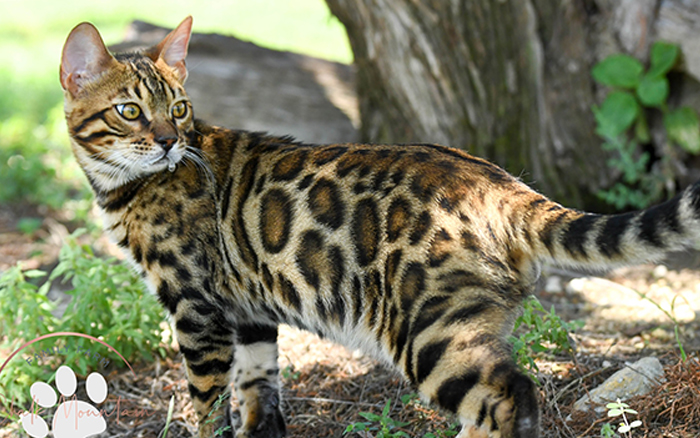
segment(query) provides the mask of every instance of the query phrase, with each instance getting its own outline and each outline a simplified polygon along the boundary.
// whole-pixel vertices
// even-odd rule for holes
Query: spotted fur
[[[73,29],[64,47],[61,70],[66,116],[74,153],[93,188],[109,234],[141,271],[146,282],[173,317],[202,438],[230,422],[227,403],[216,414],[221,420],[212,424],[205,421],[216,399],[234,383],[241,408],[242,423],[236,437],[280,437],[286,434],[280,404],[277,362],[277,324],[288,323],[364,351],[397,368],[424,397],[462,420],[462,438],[477,430],[494,438],[539,437],[538,397],[532,383],[512,362],[506,339],[524,298],[532,291],[542,261],[587,266],[601,266],[647,260],[689,244],[699,232],[700,186],[690,187],[677,198],[645,211],[612,216],[586,214],[562,207],[540,195],[493,164],[458,150],[435,145],[385,146],[357,144],[315,146],[256,133],[218,128],[196,120],[183,86],[186,75],[185,60],[191,25],[190,17],[154,48],[141,53],[109,55],[94,27],[86,22]]]

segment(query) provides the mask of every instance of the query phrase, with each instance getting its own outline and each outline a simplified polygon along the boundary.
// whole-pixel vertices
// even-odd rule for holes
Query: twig
[[[572,387],[580,384],[585,380],[608,370],[611,366],[607,366],[600,369],[590,372],[585,375],[578,378],[574,380],[568,384],[563,388],[556,393],[553,399],[548,402],[548,408],[550,408]]]
[[[289,401],[310,402],[315,403],[324,403],[339,404],[357,406],[362,406],[379,408],[383,408],[384,404],[376,404],[364,402],[360,402],[340,400],[318,397],[287,397],[286,400]]]

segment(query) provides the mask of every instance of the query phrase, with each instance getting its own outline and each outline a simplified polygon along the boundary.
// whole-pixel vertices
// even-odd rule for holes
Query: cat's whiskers
[[[88,160],[85,164],[85,169],[87,173],[93,175],[93,178],[103,189],[110,190],[120,187],[142,176],[144,173],[136,171],[135,161],[119,153],[107,153],[104,151],[99,151],[88,156]],[[145,170],[150,164],[140,166]]]
[[[189,145],[185,145],[185,152],[183,156],[183,160],[187,166],[191,162],[195,167],[199,173],[203,173],[207,179],[207,183],[213,184],[215,180],[213,172],[206,159],[203,154],[203,152],[201,149],[195,148]]]

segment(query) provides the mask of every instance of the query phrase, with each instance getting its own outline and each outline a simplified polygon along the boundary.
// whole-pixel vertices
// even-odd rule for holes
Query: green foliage
[[[649,110],[661,111],[668,139],[689,153],[700,154],[700,119],[691,108],[685,107],[674,109],[668,108],[669,83],[667,75],[676,63],[680,53],[678,46],[657,41],[651,48],[650,65],[647,72],[639,61],[627,55],[618,54],[607,57],[592,69],[592,76],[599,83],[613,88],[600,107],[592,107],[597,125],[596,133],[605,140],[603,149],[615,152],[616,157],[609,160],[608,165],[622,173],[622,182],[599,194],[602,199],[620,209],[627,207],[644,208],[660,197],[663,191],[663,179],[647,170],[650,159],[648,152],[639,152],[639,145],[651,141],[647,118]]]
[[[617,91],[609,94],[603,103],[600,108],[594,107],[593,110],[598,126],[596,132],[604,138],[610,138],[614,139],[627,130],[638,117],[640,113],[640,107],[635,98],[631,93],[623,91]]]
[[[521,327],[528,330],[518,336],[511,336],[510,340],[513,345],[513,353],[514,359],[522,369],[537,372],[538,368],[534,361],[533,356],[547,352],[553,354],[573,352],[573,347],[570,341],[569,333],[583,327],[583,321],[565,322],[556,314],[553,305],[548,313],[535,296],[530,296],[524,303],[522,315],[516,319],[514,333]]]
[[[48,206],[55,209],[66,208],[73,211],[75,216],[84,217],[90,205],[91,195],[67,145],[62,110],[58,106],[49,112],[45,120],[35,120],[33,116],[15,116],[5,120],[0,119],[0,202],[29,202]]]
[[[38,218],[31,217],[21,218],[18,222],[17,227],[21,232],[27,235],[31,235],[40,229],[42,225],[42,219]]]
[[[647,76],[656,77],[660,77],[668,73],[676,63],[681,50],[677,45],[659,41],[654,44],[651,49],[650,62],[651,64]]]
[[[670,139],[682,146],[687,151],[694,154],[700,153],[700,121],[696,112],[690,108],[686,107],[682,107],[674,111],[670,111],[664,114],[664,123]]]
[[[630,438],[632,435],[631,430],[642,425],[641,420],[635,420],[630,423],[626,414],[638,415],[638,412],[630,408],[628,404],[624,403],[617,399],[617,401],[613,403],[609,403],[605,406],[608,410],[608,417],[622,417],[622,422],[618,424],[617,433],[624,434]],[[614,427],[608,423],[604,423],[601,429],[601,435],[606,438],[611,438],[616,436]]]
[[[34,270],[24,272],[18,265],[5,271],[0,277],[0,331],[6,339],[1,339],[0,348],[14,351],[26,340],[30,340],[41,334],[52,332],[59,323],[52,313],[56,306],[46,297],[49,287],[48,282],[39,288],[33,281],[47,275],[43,272]],[[0,405],[7,407],[13,402],[24,404],[29,400],[29,394],[27,390],[31,384],[41,378],[45,378],[40,368],[33,366],[20,359],[16,359],[5,368],[0,376]],[[44,342],[35,345],[35,351],[48,348],[53,348],[53,342]],[[10,410],[2,410],[0,416],[8,414]]]
[[[630,88],[636,87],[640,82],[644,68],[640,62],[634,58],[626,55],[619,54],[610,56],[599,63],[593,68],[592,73],[593,77],[599,82],[613,87]]]
[[[281,375],[284,379],[289,380],[295,381],[298,380],[301,375],[301,371],[295,371],[294,365],[290,364],[282,369],[281,371]]]
[[[655,174],[648,172],[647,168],[650,157],[648,153],[637,154],[638,143],[619,138],[611,138],[601,146],[605,150],[616,152],[617,156],[608,159],[608,165],[622,173],[622,183],[616,183],[611,189],[599,192],[601,198],[619,210],[629,206],[640,209],[648,206],[662,195],[663,187],[662,180]]]
[[[69,281],[74,288],[66,293],[74,297],[69,304],[62,319],[70,322],[70,330],[101,338],[126,357],[154,361],[153,352],[158,352],[161,356],[165,356],[165,351],[159,347],[161,340],[161,330],[159,325],[164,319],[162,308],[154,296],[147,291],[140,278],[126,265],[113,258],[105,259],[96,256],[88,245],[80,245],[77,240],[80,231],[71,236],[61,250],[58,265],[50,275],[51,281],[62,276],[64,282]]]
[[[459,423],[452,423],[449,429],[445,430],[439,430],[435,432],[429,432],[424,434],[423,438],[450,438],[456,436],[459,432],[458,428],[460,427]]]
[[[226,393],[220,394],[207,415],[207,419],[205,420],[204,424],[210,424],[217,423],[221,420],[221,416],[213,416],[221,407],[225,402],[226,404],[231,396],[229,392]],[[231,430],[233,428],[230,426],[223,426],[215,430],[214,437],[221,436],[227,431]]]
[[[411,423],[397,421],[391,418],[391,401],[387,401],[381,413],[377,414],[368,412],[361,412],[358,414],[368,421],[354,423],[347,426],[344,435],[351,433],[364,433],[364,436],[372,436],[375,438],[393,438],[410,437],[409,433],[404,428]],[[459,423],[452,423],[448,429],[444,430],[437,430],[425,433],[422,438],[448,438],[456,436],[458,433]],[[401,396],[401,401],[405,408],[414,403],[420,403],[417,393],[411,393]]]
[[[60,253],[59,263],[42,286],[37,286],[33,280],[45,277],[46,273],[37,270],[24,272],[17,266],[5,271],[0,277],[0,327],[4,336],[2,348],[13,351],[26,342],[46,334],[60,332],[75,332],[90,335],[105,341],[130,361],[153,360],[153,353],[166,354],[161,344],[164,340],[160,324],[163,320],[162,309],[154,296],[146,291],[141,281],[128,267],[112,258],[104,259],[97,257],[89,247],[78,243],[79,231],[70,236]],[[6,398],[0,402],[15,401],[21,404],[28,400],[28,387],[35,381],[52,379],[52,370],[59,365],[68,365],[80,375],[85,375],[99,364],[105,365],[104,357],[115,358],[112,352],[88,339],[75,337],[57,337],[43,340],[32,345],[11,361],[0,377],[0,393]],[[70,282],[73,289],[66,293],[73,296],[62,316],[55,315],[56,306],[46,296],[52,281],[62,276],[65,282]],[[117,366],[124,366],[120,359],[108,360]]]
[[[373,433],[375,438],[390,438],[411,437],[408,433],[402,430],[396,430],[406,426],[410,423],[401,422],[390,418],[391,405],[391,401],[387,400],[381,414],[377,414],[369,412],[361,412],[358,414],[368,421],[353,423],[347,427],[344,434],[355,432],[369,432]]]
[[[670,304],[671,309],[668,311],[665,309],[658,303],[643,293],[633,289],[636,294],[641,298],[648,301],[653,304],[656,308],[666,315],[672,322],[674,326],[674,336],[683,362],[687,361],[687,353],[686,353],[682,343],[679,329],[680,325],[679,321],[675,318],[675,304],[677,299],[682,296],[679,294],[674,296],[674,297]]]

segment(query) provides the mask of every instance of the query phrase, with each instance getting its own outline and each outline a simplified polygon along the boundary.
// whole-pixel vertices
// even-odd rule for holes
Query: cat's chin
[[[142,163],[141,166],[142,175],[145,176],[166,171],[173,172],[176,170],[178,165],[183,159],[183,154],[171,152],[154,161]]]
[[[110,192],[121,188],[136,181],[146,179],[154,175],[164,173],[175,172],[181,159],[177,160],[164,158],[155,163],[148,164],[147,166],[139,166],[129,170],[123,169],[119,172],[110,172],[106,175],[101,172],[94,172],[90,175],[90,179],[95,190],[101,192]]]

